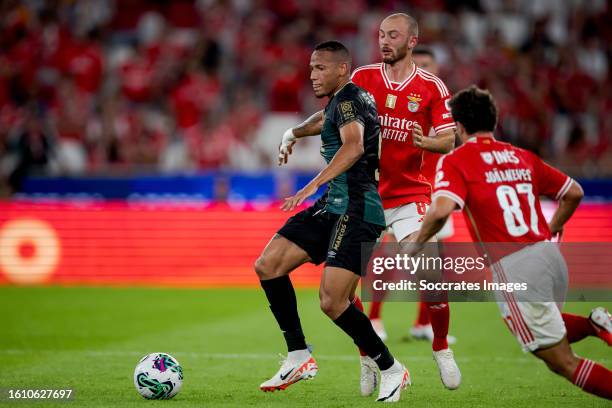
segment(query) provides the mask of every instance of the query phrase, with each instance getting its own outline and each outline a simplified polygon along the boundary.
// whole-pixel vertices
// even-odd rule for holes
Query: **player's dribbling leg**
[[[551,347],[534,351],[534,355],[543,360],[547,365],[550,370],[566,378],[574,384],[589,393],[608,399],[612,399],[612,371],[590,360],[578,357],[573,352],[566,337],[564,337],[561,342]]]
[[[378,401],[391,402],[399,401],[402,390],[410,384],[410,376],[408,371],[399,361],[395,360],[383,342],[376,334],[366,315],[357,309],[354,304],[349,301],[353,294],[354,288],[359,276],[349,270],[337,267],[328,266],[324,269],[319,293],[322,311],[338,326],[351,337],[357,346],[366,352],[369,357],[377,364],[381,372],[381,382]]]
[[[295,292],[288,274],[295,268],[309,260],[307,253],[289,240],[277,234],[273,238],[255,263],[255,268],[269,303],[270,308],[282,331],[286,341],[288,352],[287,357],[276,374],[267,381],[260,385],[260,389],[264,391],[283,390],[292,384],[303,379],[309,379],[316,375],[318,368],[307,347],[298,314]]]

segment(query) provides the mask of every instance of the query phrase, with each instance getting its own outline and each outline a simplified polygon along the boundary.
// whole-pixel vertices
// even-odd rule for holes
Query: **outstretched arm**
[[[364,131],[364,126],[358,121],[353,121],[340,128],[340,136],[342,140],[342,145],[329,163],[320,173],[295,195],[285,199],[285,203],[280,207],[285,211],[290,211],[301,204],[304,200],[312,195],[317,191],[319,187],[343,173],[353,166],[364,153],[363,137]]]

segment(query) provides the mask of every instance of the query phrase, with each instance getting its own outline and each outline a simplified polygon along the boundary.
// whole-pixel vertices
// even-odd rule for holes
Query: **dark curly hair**
[[[481,89],[473,85],[468,88],[464,89],[459,92],[450,100],[449,104],[452,115],[455,121],[462,124],[468,134],[473,134],[479,132],[494,132],[497,122],[497,107],[491,93],[487,90]]]

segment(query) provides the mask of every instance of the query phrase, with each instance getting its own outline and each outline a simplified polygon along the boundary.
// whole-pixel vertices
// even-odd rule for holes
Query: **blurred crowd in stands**
[[[213,168],[255,171],[275,167],[276,148],[283,130],[323,105],[313,97],[308,78],[308,61],[314,43],[333,38],[344,42],[352,50],[355,66],[379,61],[377,37],[379,21],[391,12],[404,11],[416,17],[420,25],[420,42],[431,48],[442,66],[440,75],[453,92],[474,83],[492,90],[500,108],[499,136],[536,152],[578,177],[612,177],[612,111],[610,57],[612,50],[612,13],[607,0],[413,0],[409,1],[339,0],[20,0],[0,1],[0,181],[5,191],[18,190],[23,178],[30,174],[68,175],[93,174],[127,174],[146,171],[182,172]],[[303,142],[303,154],[292,161],[294,167],[317,169],[321,164],[316,141]]]

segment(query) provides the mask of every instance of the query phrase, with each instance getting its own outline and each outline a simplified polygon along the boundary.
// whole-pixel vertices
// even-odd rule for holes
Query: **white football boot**
[[[589,319],[591,323],[595,328],[597,335],[610,346],[612,346],[612,317],[608,311],[608,310],[602,307],[598,307],[593,309],[589,316]]]
[[[450,390],[453,390],[458,388],[461,382],[461,373],[457,364],[456,364],[452,350],[447,348],[442,350],[433,352],[433,356],[438,366],[441,380],[445,387]]]
[[[378,366],[372,358],[368,356],[360,356],[360,364],[361,368],[360,375],[360,390],[362,396],[368,396],[372,395],[376,388],[378,384]]]
[[[307,380],[315,377],[318,371],[318,367],[316,362],[308,350],[298,350],[289,353],[282,363],[280,368],[274,376],[260,385],[260,389],[265,392],[272,392],[278,390],[284,390],[289,386],[301,380]]]
[[[399,401],[401,393],[409,385],[411,385],[411,378],[408,369],[398,361],[395,359],[393,366],[386,370],[381,370],[381,377],[379,394],[377,400],[381,402],[395,402]]]

